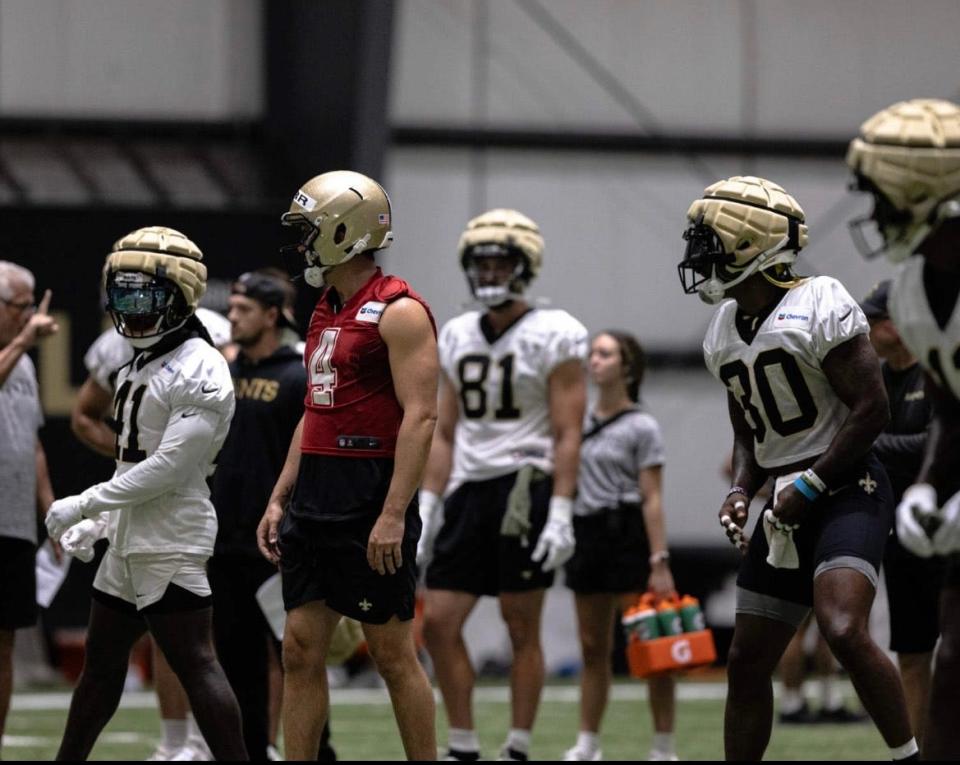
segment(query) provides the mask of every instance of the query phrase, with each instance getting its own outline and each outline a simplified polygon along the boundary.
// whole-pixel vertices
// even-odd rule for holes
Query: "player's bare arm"
[[[750,500],[762,486],[767,478],[767,473],[756,461],[754,449],[754,436],[741,407],[732,393],[728,393],[728,412],[734,435],[732,458],[732,486],[741,491],[731,491],[724,500],[718,514],[722,526],[730,541],[742,551],[746,551],[748,540],[744,531],[747,521]]]
[[[459,409],[456,391],[446,374],[441,372],[439,387],[438,419],[423,480],[423,489],[439,496],[443,494],[452,469],[455,431],[459,416]]]
[[[257,529],[257,541],[260,552],[273,564],[278,564],[280,557],[280,552],[277,545],[279,524],[283,517],[284,510],[295,485],[299,469],[301,450],[301,438],[303,427],[303,416],[294,431],[283,468],[271,494],[267,507]]]
[[[845,473],[868,453],[873,443],[889,422],[889,406],[878,360],[866,334],[856,336],[832,349],[823,360],[822,368],[833,389],[850,411],[828,448],[811,467],[828,487],[835,487]],[[810,503],[795,486],[789,485],[779,493],[773,513],[781,522],[793,524],[802,522],[806,509]],[[786,466],[782,472],[788,472],[801,466]]]
[[[813,467],[818,476],[829,486],[866,455],[873,443],[889,422],[889,404],[878,360],[866,334],[860,334],[839,345],[828,353],[823,362],[822,368],[835,392],[850,410],[849,414],[828,448],[817,460]]]
[[[555,466],[553,490],[554,496],[573,497],[575,492],[579,462],[579,455],[582,427],[586,403],[586,387],[585,376],[582,362],[577,359],[563,362],[553,369],[548,380],[549,415],[554,443],[554,458]]]
[[[96,452],[104,456],[114,458],[116,433],[104,419],[112,410],[113,396],[111,392],[103,388],[92,377],[88,377],[79,390],[77,400],[71,413],[71,430],[80,441]]]
[[[436,338],[428,314],[419,302],[410,298],[402,298],[386,306],[380,324],[380,334],[387,346],[394,389],[403,414],[398,433],[393,474],[381,514],[370,533],[367,554],[369,565],[381,574],[394,574],[403,564],[401,549],[404,532],[406,510],[422,479],[437,421],[437,392],[439,365]]]

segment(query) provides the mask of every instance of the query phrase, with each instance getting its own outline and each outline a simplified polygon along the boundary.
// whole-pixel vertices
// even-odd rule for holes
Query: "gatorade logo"
[[[671,655],[674,661],[678,664],[684,664],[689,663],[692,659],[692,651],[689,640],[683,639],[673,643],[671,647]]]

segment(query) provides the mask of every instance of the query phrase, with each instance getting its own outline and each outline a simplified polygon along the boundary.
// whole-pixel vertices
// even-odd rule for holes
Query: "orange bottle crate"
[[[683,633],[672,636],[643,641],[632,637],[628,642],[626,651],[630,676],[642,678],[655,674],[711,664],[716,660],[716,651],[711,629]]]

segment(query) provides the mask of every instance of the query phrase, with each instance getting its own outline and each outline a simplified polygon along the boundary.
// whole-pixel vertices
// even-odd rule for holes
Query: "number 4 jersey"
[[[218,526],[206,479],[213,473],[215,460],[226,437],[234,409],[234,391],[227,363],[220,353],[201,338],[194,335],[171,347],[175,340],[166,337],[154,348],[137,353],[131,362],[120,369],[114,401],[114,414],[117,424],[117,467],[112,480],[91,487],[81,494],[81,510],[87,518],[100,511],[109,511],[107,533],[113,551],[122,556],[132,553],[181,553],[212,554]]]
[[[432,315],[425,301],[403,280],[393,276],[385,276],[379,268],[369,281],[344,304],[340,305],[336,292],[329,287],[321,294],[310,321],[305,350],[305,359],[308,377],[301,451],[305,453],[347,457],[393,458],[399,428],[403,413],[395,394],[387,347],[380,334],[380,320],[388,304],[402,297],[408,297],[422,304],[433,324]]]
[[[788,290],[774,310],[748,331],[756,331],[750,343],[745,340],[737,326],[737,303],[733,300],[725,301],[713,316],[703,344],[706,366],[727,388],[742,408],[754,434],[755,456],[759,465],[765,468],[774,468],[821,454],[826,450],[850,411],[833,390],[822,368],[822,362],[832,349],[860,334],[869,333],[869,326],[862,311],[840,282],[830,277],[820,276],[808,279]]]
[[[463,482],[484,480],[508,474],[528,463],[548,473],[553,473],[553,449],[548,406],[548,377],[555,367],[569,360],[583,361],[587,353],[587,332],[583,325],[563,309],[531,309],[497,337],[492,336],[479,311],[471,311],[449,321],[441,331],[439,341],[440,364],[459,399],[459,417],[455,432],[454,463],[447,490],[452,491]]]

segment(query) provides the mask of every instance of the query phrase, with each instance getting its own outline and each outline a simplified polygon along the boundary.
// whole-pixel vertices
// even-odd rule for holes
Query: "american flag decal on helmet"
[[[381,225],[390,225],[390,215],[387,213],[382,213],[378,215],[378,223]]]

